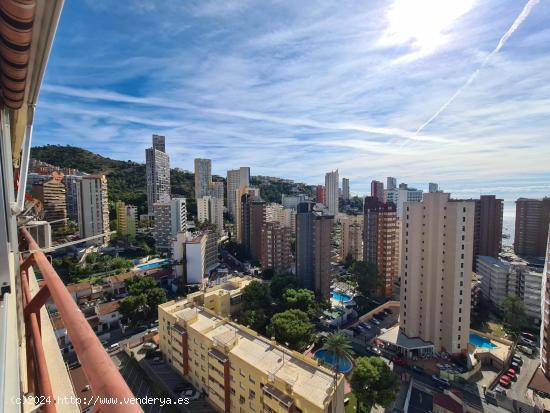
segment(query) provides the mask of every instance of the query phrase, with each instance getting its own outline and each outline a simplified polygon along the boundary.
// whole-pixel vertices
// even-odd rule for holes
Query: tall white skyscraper
[[[436,351],[444,351],[450,353],[466,352],[470,325],[471,284],[475,204],[473,201],[465,201],[451,200],[448,193],[437,192],[425,194],[422,202],[405,202],[403,210],[401,276],[401,305],[400,330],[410,338],[417,337],[433,343]]]
[[[195,182],[195,195],[196,199],[206,196],[210,195],[209,191],[211,186],[212,181],[211,170],[211,159],[202,159],[198,158],[194,160]]]
[[[235,221],[236,215],[237,204],[236,194],[236,190],[240,187],[250,187],[250,167],[241,167],[240,169],[232,170],[227,170],[227,192],[228,212],[232,220]]]
[[[96,245],[107,244],[110,238],[107,178],[103,175],[96,176],[88,175],[82,177],[76,181],[78,216],[79,229],[81,238],[86,238],[105,233],[104,237],[99,237],[86,242],[87,245]]]
[[[349,200],[350,199],[350,195],[349,178],[342,178],[342,199],[347,200]]]
[[[187,223],[186,198],[175,198],[166,202],[158,202],[154,204],[154,219],[153,236],[155,240],[156,247],[158,250],[166,252],[171,250],[172,243],[172,239],[176,236],[178,232],[185,232],[187,228]]]
[[[165,136],[153,135],[152,140],[152,147],[146,149],[146,168],[147,190],[148,212],[153,214],[153,204],[157,202],[167,202],[170,198],[170,170],[169,157],[165,151]]]
[[[389,190],[396,189],[397,187],[397,181],[395,177],[387,177],[387,189]]]
[[[330,214],[334,214],[338,213],[339,205],[338,201],[339,189],[339,176],[338,169],[334,171],[329,172],[325,174],[326,205]]]

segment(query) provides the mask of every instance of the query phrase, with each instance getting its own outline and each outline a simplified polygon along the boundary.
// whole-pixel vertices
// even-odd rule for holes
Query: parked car
[[[385,309],[384,312],[385,313],[388,315],[393,314],[393,311],[392,310],[388,308],[389,309]]]
[[[359,326],[366,328],[368,330],[369,330],[373,327],[369,324],[364,322],[362,322],[358,324],[361,325]]]
[[[502,387],[506,388],[510,387],[511,383],[510,379],[508,377],[504,376],[502,376],[499,381],[499,383]]]
[[[523,337],[534,342],[538,341],[537,340],[537,338],[534,334],[526,332],[522,332],[521,335],[521,337]]]
[[[534,351],[533,350],[532,348],[522,345],[518,345],[517,348],[524,353],[528,355],[532,355]]]
[[[143,344],[142,348],[145,350],[155,350],[157,348],[156,344],[155,344],[151,342],[147,342]]]
[[[522,358],[518,357],[515,354],[512,358],[512,362],[515,362],[521,366],[523,363],[523,362]]]
[[[160,357],[156,357],[152,360],[151,364],[156,365],[164,364],[164,362],[162,358]]]
[[[197,391],[193,389],[188,389],[181,392],[180,397],[189,399],[190,400],[195,400],[199,399],[201,394]]]
[[[504,396],[506,395],[506,391],[502,386],[498,385],[495,389],[495,392],[500,395]]]
[[[521,368],[519,364],[515,362],[512,362],[511,364],[511,368],[513,368],[518,375],[519,373]]]
[[[432,379],[439,384],[444,386],[446,387],[450,387],[450,383],[447,379],[440,377],[436,375],[432,375]]]
[[[374,324],[378,326],[379,324],[380,326],[380,321],[376,318],[372,318],[370,321],[374,323]]]
[[[534,341],[529,339],[522,336],[519,339],[519,341],[523,344],[533,348],[536,347],[536,343]]]
[[[503,377],[507,377],[508,378],[512,381],[516,381],[517,379],[516,373],[515,373],[513,369],[509,369],[504,375]]]
[[[138,326],[134,328],[133,327],[132,332],[135,334],[147,331],[148,329],[148,327],[146,326]]]
[[[111,345],[110,345],[108,349],[109,352],[112,352],[117,350],[120,349],[120,345],[119,343],[115,343]]]

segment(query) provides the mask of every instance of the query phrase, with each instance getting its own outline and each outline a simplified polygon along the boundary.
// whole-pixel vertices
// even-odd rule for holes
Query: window
[[[250,390],[249,393],[249,397],[250,399],[254,399],[256,395],[254,391],[252,390]]]

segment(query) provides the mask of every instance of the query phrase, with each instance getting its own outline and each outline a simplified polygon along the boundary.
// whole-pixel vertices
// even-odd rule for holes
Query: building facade
[[[347,216],[340,220],[341,224],[341,242],[340,257],[343,262],[349,254],[356,261],[363,261],[363,220],[361,216]]]
[[[349,178],[342,178],[342,199],[344,200],[348,200],[350,199],[350,195]]]
[[[186,232],[187,228],[187,223],[186,198],[174,198],[167,202],[158,202],[154,204],[153,209],[154,218],[153,233],[153,237],[155,241],[156,248],[160,251],[165,252],[170,252],[172,248],[172,241],[178,232]]]
[[[87,245],[94,245],[107,244],[110,239],[108,195],[107,179],[105,175],[92,176],[88,175],[82,177],[77,183],[78,211],[78,220],[81,239],[103,234],[103,236],[89,241],[87,241]]]
[[[148,213],[153,214],[153,204],[157,202],[165,202],[169,201],[171,192],[170,187],[170,168],[169,157],[166,152],[165,143],[165,136],[153,135],[152,140],[152,147],[146,149],[146,170]]]
[[[65,175],[63,179],[65,186],[65,195],[67,210],[67,215],[68,219],[74,222],[78,222],[78,209],[77,186],[77,182],[80,178],[80,176],[74,175]]]
[[[261,250],[262,228],[266,221],[266,203],[256,196],[247,193],[241,197],[242,229],[241,240],[242,238],[242,244],[249,257],[253,260],[260,261],[261,259]]]
[[[44,220],[50,223],[52,230],[55,230],[65,228],[67,221],[66,190],[63,180],[64,175],[62,173],[54,171],[51,176],[51,179],[38,185],[33,185],[32,190],[32,194],[34,198],[39,200],[42,204],[44,213]]]
[[[546,243],[550,221],[550,196],[542,199],[533,199],[519,198],[516,202],[515,233],[514,242],[514,249],[516,254],[524,256],[537,257],[543,257],[546,253]]]
[[[261,241],[261,264],[263,269],[268,269],[273,270],[274,274],[282,274],[288,272],[292,264],[291,255],[291,229],[283,226],[277,222],[267,222],[262,226]]]
[[[136,236],[137,218],[137,207],[131,205],[127,205],[121,201],[117,201],[116,204],[117,234],[119,236],[128,236],[132,237],[132,238]]]
[[[196,200],[197,204],[197,218],[199,222],[208,222],[216,226],[216,230],[218,234],[222,234],[224,230],[223,211],[223,198],[221,198],[210,196],[205,196]]]
[[[474,271],[476,270],[477,260],[477,256],[489,256],[497,258],[502,248],[503,209],[503,199],[498,199],[493,195],[482,195],[479,200],[475,199],[475,215],[474,238]]]
[[[250,167],[242,167],[235,170],[227,170],[227,202],[228,212],[231,219],[235,222],[237,206],[236,190],[241,187],[250,187]]]
[[[176,263],[174,266],[176,272],[176,276],[183,277],[185,285],[196,284],[202,284],[208,275],[218,264],[218,258],[217,237],[216,233],[210,230],[206,230],[192,235],[180,232],[173,238],[172,245],[172,257]]]
[[[371,181],[371,197],[377,198],[380,202],[384,202],[384,187],[383,182],[375,180]]]
[[[547,249],[545,259],[545,263],[543,271],[543,285],[541,297],[542,305],[542,318],[540,336],[540,354],[541,368],[546,377],[550,379],[550,358],[549,354],[550,350],[550,229],[549,231],[549,237],[547,241]]]
[[[471,278],[475,202],[451,200],[448,193],[437,192],[425,194],[422,202],[405,202],[402,232],[401,290],[400,329],[408,338],[418,338],[433,343],[436,350],[457,353],[467,351],[470,324]]]
[[[189,297],[186,301],[164,303],[159,308],[159,326],[160,348],[167,361],[180,375],[188,380],[198,389],[204,392],[217,411],[224,412],[297,412],[320,413],[344,413],[343,375],[339,374],[335,377],[333,372],[326,368],[319,366],[317,361],[301,354],[282,347],[245,327],[229,321],[210,309],[190,303]],[[219,296],[229,296],[229,292],[220,291]],[[195,299],[200,302],[201,297]]]
[[[325,205],[328,209],[329,213],[333,215],[337,214],[339,210],[339,175],[338,170],[334,170],[325,174]]]
[[[298,205],[296,220],[296,272],[299,284],[303,288],[307,288],[314,291],[319,296],[328,299],[330,295],[331,245],[331,233],[333,225],[334,216],[325,208],[320,204],[315,204],[311,202],[306,202]]]
[[[195,190],[195,198],[198,199],[202,197],[210,195],[210,187],[212,182],[211,167],[211,159],[202,159],[198,158],[194,160],[194,168]]]

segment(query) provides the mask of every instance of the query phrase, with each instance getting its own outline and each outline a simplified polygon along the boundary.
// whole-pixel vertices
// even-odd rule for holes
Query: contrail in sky
[[[538,4],[540,0],[529,0],[524,7],[522,11],[518,16],[504,35],[502,36],[494,50],[488,55],[486,57],[478,69],[472,73],[465,83],[452,95],[450,99],[446,101],[442,107],[436,112],[423,124],[416,130],[415,135],[419,133],[443,112],[476,78],[481,70],[482,70],[493,56],[498,53],[512,35],[528,16],[533,8]]]

